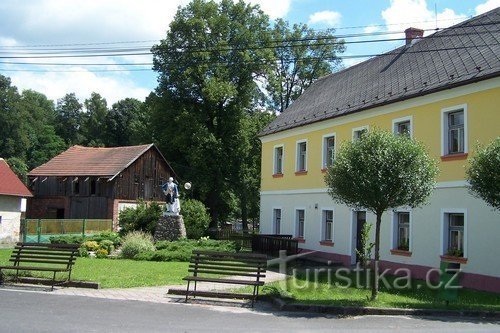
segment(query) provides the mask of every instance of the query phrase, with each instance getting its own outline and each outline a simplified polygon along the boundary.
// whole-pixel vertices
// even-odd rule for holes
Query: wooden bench
[[[188,281],[186,290],[169,290],[169,294],[186,295],[186,303],[189,296],[197,297],[195,296],[222,298],[245,299],[252,299],[252,307],[258,295],[258,288],[264,284],[263,278],[265,277],[267,262],[267,255],[247,253],[233,253],[193,250],[188,271],[191,275],[185,277],[184,280]],[[253,294],[224,291],[222,292],[197,290],[197,282],[219,283],[241,285],[245,285],[253,287]],[[194,282],[194,289],[190,290],[191,282]]]
[[[77,256],[79,244],[53,244],[31,243],[17,243],[13,251],[9,260],[13,264],[9,266],[0,266],[0,275],[3,270],[16,270],[16,281],[19,277],[19,271],[42,271],[53,272],[52,287],[52,291],[56,283],[56,273],[61,272],[68,272],[68,282],[71,278],[71,271]]]

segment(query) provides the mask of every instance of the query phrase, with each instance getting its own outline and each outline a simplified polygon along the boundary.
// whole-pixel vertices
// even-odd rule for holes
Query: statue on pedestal
[[[180,207],[178,185],[174,183],[173,178],[169,176],[168,182],[161,185],[163,191],[165,195],[166,207],[166,211],[165,209],[164,215],[179,215]]]

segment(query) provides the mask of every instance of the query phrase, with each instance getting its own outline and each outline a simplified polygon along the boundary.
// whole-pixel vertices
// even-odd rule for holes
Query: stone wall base
[[[160,217],[159,221],[158,221],[154,235],[154,241],[160,241],[164,240],[171,241],[177,240],[181,238],[186,237],[186,232],[184,223],[182,215],[169,215]]]

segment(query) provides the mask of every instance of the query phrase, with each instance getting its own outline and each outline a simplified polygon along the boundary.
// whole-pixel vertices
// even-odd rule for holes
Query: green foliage
[[[119,216],[119,220],[121,228],[121,234],[123,234],[136,230],[147,232],[153,235],[158,221],[161,216],[162,212],[161,206],[154,202],[149,204],[143,201],[138,203],[137,208],[126,208],[120,212]]]
[[[147,133],[147,122],[145,110],[142,106],[142,102],[133,98],[126,98],[113,104],[107,116],[107,133],[108,133],[106,145],[113,146],[126,146],[143,143],[144,133]],[[146,140],[147,142],[151,142],[151,140]]]
[[[371,232],[373,225],[370,223],[364,223],[361,232],[361,252],[356,248],[356,252],[358,255],[360,260],[360,264],[362,268],[367,268],[368,263],[372,257],[372,250],[375,244],[376,243],[370,242]]]
[[[259,8],[243,3],[224,0],[219,2],[195,0],[186,6],[179,9],[170,25],[166,38],[152,48],[154,59],[154,69],[159,72],[159,85],[154,96],[150,96],[147,101],[152,114],[153,134],[161,150],[174,161],[173,169],[185,169],[182,178],[191,180],[196,186],[196,197],[203,201],[209,209],[213,226],[233,213],[231,193],[235,185],[231,183],[238,176],[243,130],[243,116],[254,109],[259,90],[254,78],[265,73],[265,59],[272,59],[272,53],[269,49],[252,47],[267,42],[269,38],[269,19]],[[188,49],[217,49],[217,52],[181,52]]]
[[[81,143],[83,140],[81,129],[83,122],[83,110],[82,112],[83,105],[78,100],[74,92],[66,95],[57,101],[56,112],[56,133],[65,141],[67,145],[72,145]]]
[[[154,251],[155,249],[153,242],[152,235],[148,234],[141,231],[132,231],[124,236],[121,249],[122,250],[121,255],[124,258],[128,259],[132,259],[139,253],[147,251]]]
[[[335,162],[329,168],[325,178],[329,191],[330,196],[337,202],[358,208],[365,208],[375,213],[381,213],[388,209],[403,206],[408,206],[414,208],[424,204],[434,189],[436,176],[438,171],[436,162],[431,158],[422,144],[413,140],[405,135],[395,135],[387,131],[379,130],[373,130],[354,142],[345,142],[338,153]]]
[[[112,245],[117,246],[121,244],[121,239],[118,233],[110,231],[106,231],[98,233],[86,238],[88,240],[92,240],[101,243],[104,241],[110,241]]]
[[[89,257],[89,253],[86,247],[84,246],[80,246],[80,248],[78,250],[78,255],[81,257]]]
[[[84,247],[89,251],[97,251],[99,249],[99,245],[98,242],[94,241],[86,241],[81,245]]]
[[[438,170],[436,162],[430,158],[423,144],[415,141],[406,135],[395,135],[390,132],[377,129],[364,135],[359,139],[353,142],[344,142],[333,164],[328,169],[325,179],[328,188],[328,192],[334,201],[351,207],[368,209],[376,215],[375,234],[374,282],[372,286],[372,300],[376,300],[378,293],[378,268],[382,214],[388,209],[403,206],[408,206],[414,208],[422,205],[426,202],[433,191]]]
[[[341,61],[336,55],[345,51],[343,40],[338,40],[334,35],[335,29],[313,30],[305,24],[294,24],[291,28],[288,22],[281,19],[276,19],[271,32],[273,41],[278,45],[286,44],[273,50],[276,61],[272,62],[267,76],[267,91],[270,96],[271,107],[277,111],[282,112],[296,99],[317,79],[329,74],[340,65]],[[300,46],[290,47],[290,40],[301,40]]]
[[[182,213],[185,226],[186,230],[187,237],[191,239],[198,239],[204,235],[207,229],[210,222],[210,217],[205,206],[202,202],[193,199],[189,199],[182,203]]]
[[[85,239],[81,236],[77,235],[63,235],[59,236],[50,236],[49,239],[51,243],[56,244],[81,244],[83,243]]]
[[[22,159],[15,157],[11,157],[6,161],[9,166],[11,169],[18,177],[22,182],[26,184],[27,182],[27,178],[28,168],[26,164]]]
[[[106,122],[108,115],[107,100],[97,93],[92,92],[91,97],[85,100],[84,104],[86,111],[83,115],[83,125],[82,129],[85,139],[84,144],[88,146],[101,147],[107,142],[107,135],[108,137]]]
[[[110,240],[101,240],[103,241],[99,242],[99,248],[102,249],[106,250],[109,255],[114,249],[114,245],[112,241]]]
[[[236,246],[235,242],[229,241],[222,241],[212,240],[203,238],[199,240],[190,240],[186,239],[175,241],[162,241],[155,243],[156,251],[144,251],[138,254],[133,258],[136,260],[159,261],[189,261],[189,260],[194,249],[215,251],[220,252],[236,252]]]
[[[97,259],[103,259],[107,258],[109,253],[108,254],[108,250],[104,249],[100,248],[102,249],[98,249],[95,254]]]
[[[496,210],[500,210],[500,137],[498,137],[484,148],[478,147],[477,153],[470,160],[470,164],[467,170],[467,175],[470,185],[470,189],[473,194],[482,199]]]

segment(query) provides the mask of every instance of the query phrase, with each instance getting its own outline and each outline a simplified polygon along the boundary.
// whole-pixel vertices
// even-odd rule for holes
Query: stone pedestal
[[[158,222],[156,228],[154,235],[154,242],[163,240],[172,241],[180,239],[178,238],[186,237],[186,232],[184,223],[182,215],[168,215],[160,217]]]

